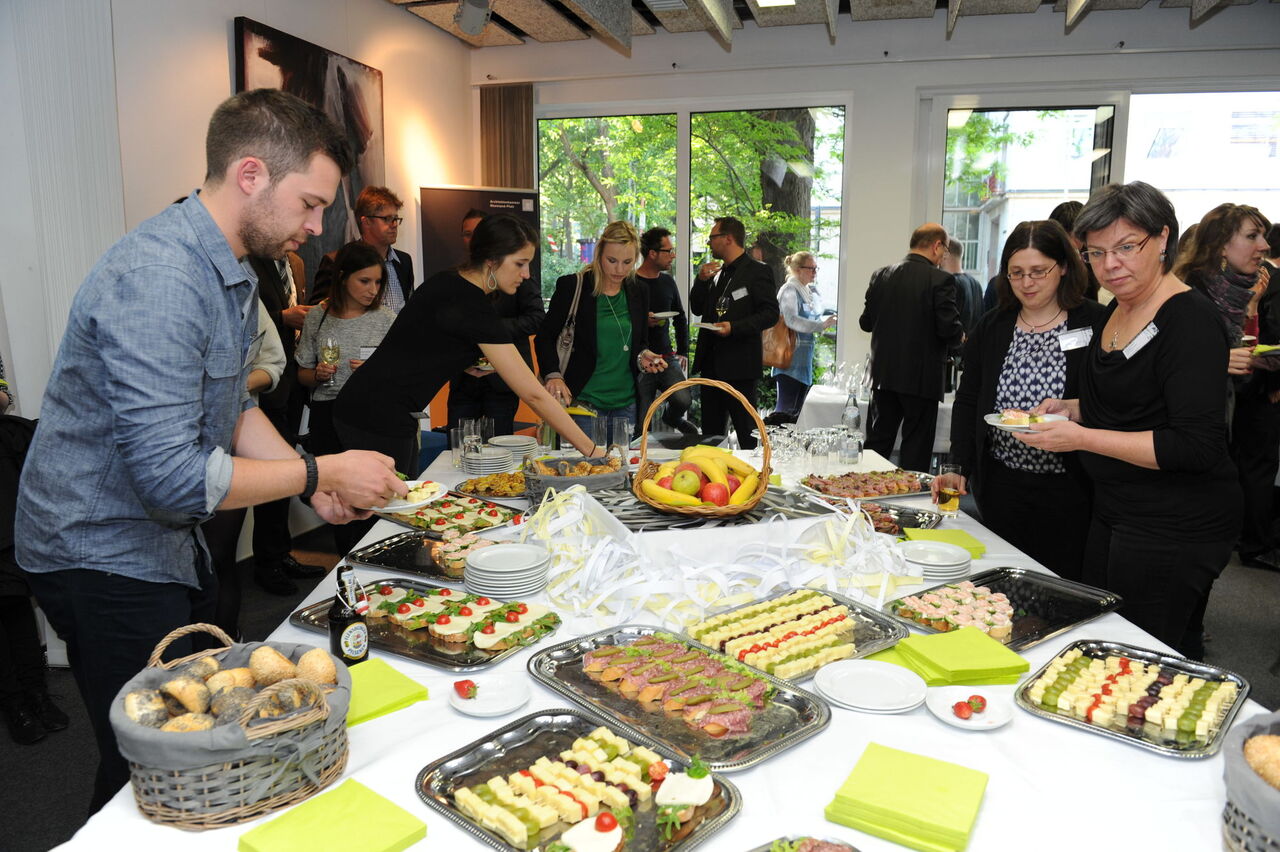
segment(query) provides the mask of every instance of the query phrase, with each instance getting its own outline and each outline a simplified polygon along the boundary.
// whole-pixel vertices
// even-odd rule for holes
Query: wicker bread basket
[[[1280,790],[1269,785],[1245,760],[1243,752],[1245,742],[1253,736],[1266,734],[1280,735],[1280,712],[1253,716],[1231,729],[1223,743],[1224,775],[1227,799],[1222,816],[1223,848],[1232,852],[1280,852]]]
[[[222,629],[210,624],[192,624],[169,633],[155,648],[146,668],[122,688],[109,713],[121,752],[129,761],[132,786],[139,809],[150,821],[196,831],[238,824],[303,801],[338,779],[346,765],[348,754],[346,718],[351,682],[347,667],[335,659],[338,685],[322,687],[304,678],[287,679],[261,689],[236,720],[207,730],[182,733],[165,732],[134,722],[123,712],[124,696],[136,688],[157,688],[183,665],[211,655],[218,658],[224,669],[247,665],[252,650],[267,644],[294,662],[312,646],[278,643],[235,643]],[[188,634],[211,633],[224,647],[204,651],[165,663],[160,659],[171,643]],[[305,708],[274,719],[258,719],[259,710],[277,695],[296,689]]]
[[[726,383],[702,378],[690,378],[673,385],[657,397],[646,412],[640,436],[640,453],[639,462],[633,477],[632,490],[638,500],[663,512],[705,518],[732,517],[752,509],[760,502],[767,490],[769,484],[771,452],[765,425],[754,408],[742,394]],[[709,505],[679,506],[662,503],[651,498],[644,492],[641,483],[656,476],[659,465],[647,458],[647,448],[649,428],[655,412],[664,401],[678,391],[695,384],[720,390],[730,395],[742,405],[756,422],[759,434],[763,457],[756,488],[753,494],[741,504],[720,506]]]

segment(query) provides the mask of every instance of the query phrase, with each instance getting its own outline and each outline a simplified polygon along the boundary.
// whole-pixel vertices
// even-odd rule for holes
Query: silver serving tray
[[[434,546],[442,543],[440,539],[423,530],[416,528],[412,531],[400,533],[350,552],[345,559],[348,563],[363,567],[417,574],[441,583],[459,585],[463,583],[463,577],[451,577],[444,572],[443,568],[435,559],[433,553]]]
[[[981,572],[966,579],[975,585],[988,587],[993,593],[1002,592],[1007,595],[1014,609],[1012,632],[1007,647],[1016,651],[1024,650],[1117,609],[1124,602],[1120,596],[1104,590],[1054,576],[1021,568],[1003,567]],[[884,612],[908,626],[927,633],[936,633],[940,631],[892,613],[892,604],[901,598],[884,604]],[[920,596],[960,582],[955,581],[935,585],[914,594]]]
[[[517,646],[499,651],[485,651],[468,644],[464,646],[446,643],[430,635],[428,629],[409,630],[397,625],[389,619],[369,619],[370,648],[450,671],[469,672],[486,669],[519,652],[526,646]],[[327,614],[333,603],[332,597],[295,611],[289,618],[290,623],[304,629],[328,634]],[[392,585],[422,593],[440,587],[412,579],[397,577],[380,579],[363,585],[365,591],[375,590],[382,585]],[[490,597],[494,600],[509,602],[501,598]],[[553,629],[547,636],[555,634]]]
[[[867,501],[878,502],[909,497],[915,497],[930,493],[932,483],[935,476],[929,473],[916,471],[903,471],[915,475],[919,480],[922,486],[920,490],[912,492],[876,495],[870,495],[863,497],[857,497],[839,498],[852,500],[856,502]],[[808,491],[811,493],[834,497],[839,495],[830,495],[809,486],[801,481],[797,483],[796,488]],[[883,471],[889,473],[894,471]]]
[[[902,639],[908,636],[909,632],[900,620],[880,612],[843,595],[824,589],[814,589],[850,609],[854,617],[855,625],[853,640],[856,652],[849,659],[858,659],[894,646]],[[786,589],[768,597],[713,614],[719,615],[779,598],[797,591],[796,589]],[[786,682],[797,683],[811,679],[817,673],[816,669],[795,678],[787,678]]]
[[[629,530],[636,532],[737,525],[757,523],[774,514],[779,514],[788,519],[823,516],[835,512],[834,508],[822,506],[811,502],[806,495],[770,485],[759,503],[749,511],[733,516],[721,518],[706,518],[664,513],[640,501],[630,490],[610,489],[591,492],[592,497],[598,501]]]
[[[904,528],[933,529],[940,525],[943,517],[940,513],[932,510],[894,504],[881,499],[867,498],[856,499],[835,497],[807,490],[807,498],[820,505],[828,505],[842,514],[849,514],[850,502],[872,515],[874,521],[877,515],[888,516],[899,528],[899,532],[888,534],[901,536]],[[878,507],[877,512],[864,508],[871,505]]]
[[[1200,759],[1212,756],[1219,750],[1235,718],[1247,699],[1250,689],[1248,681],[1236,673],[1216,666],[1126,644],[1099,640],[1080,640],[1067,646],[1021,684],[1014,696],[1018,706],[1034,715],[1171,757],[1186,759]],[[1236,700],[1226,713],[1218,732],[1209,742],[1188,747],[1163,740],[1158,741],[1128,731],[1102,727],[1076,718],[1045,710],[1026,696],[1030,688],[1046,671],[1053,660],[1075,647],[1085,655],[1091,657],[1122,656],[1148,664],[1154,663],[1178,673],[1211,681],[1230,681],[1235,683],[1239,690]]]
[[[502,523],[471,530],[477,533],[510,525],[516,522],[516,519],[521,518],[525,510],[502,502],[498,500],[462,494],[451,488],[441,500],[451,497],[455,499],[476,499],[491,503],[498,507],[513,513],[512,519]],[[440,534],[411,522],[403,515],[395,513],[386,513],[374,510],[376,516],[412,530],[420,531],[437,540],[441,538]],[[436,501],[425,508],[431,508],[441,501]]]
[[[779,837],[759,846],[754,847],[746,852],[771,852],[774,848],[774,844],[779,842],[794,843],[798,843],[806,839],[813,839],[829,843],[841,845],[852,852],[859,852],[859,850],[847,841],[831,838],[816,838],[811,835],[795,835]]]
[[[529,496],[527,490],[515,495],[506,495],[498,497],[491,496],[465,490],[460,487],[451,488],[451,493],[461,496],[499,503],[504,500],[527,500]]]
[[[657,633],[667,633],[690,646],[725,659],[729,658],[683,635],[654,626],[623,625],[546,648],[529,658],[528,669],[535,679],[580,706],[642,732],[666,746],[687,761],[696,753],[711,770],[729,772],[746,769],[790,748],[823,730],[830,723],[831,709],[822,698],[771,675],[753,669],[754,673],[776,688],[766,708],[754,718],[752,730],[743,735],[714,738],[659,710],[653,711],[594,680],[584,672],[581,662],[585,654],[605,644],[627,645],[640,638]]]
[[[688,761],[676,755],[665,745],[612,720],[600,720],[580,709],[550,709],[527,715],[425,766],[419,773],[415,782],[418,795],[424,803],[453,821],[478,840],[498,849],[519,852],[498,835],[475,823],[453,805],[452,794],[457,788],[481,783],[496,774],[506,775],[525,768],[544,755],[554,758],[561,751],[570,747],[573,741],[602,725],[635,745],[643,745],[662,755],[675,771],[687,768]],[[722,777],[714,776],[720,795],[720,809],[707,815],[689,835],[670,844],[663,842],[657,829],[653,799],[641,804],[635,811],[635,835],[626,845],[627,852],[674,852],[692,849],[700,845],[737,815],[741,809],[741,795],[737,787]],[[558,823],[543,831],[538,843],[527,848],[540,851],[568,826]]]

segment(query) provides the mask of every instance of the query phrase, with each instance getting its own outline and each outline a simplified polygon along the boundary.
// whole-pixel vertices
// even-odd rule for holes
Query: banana
[[[755,473],[751,473],[744,479],[739,487],[730,497],[729,505],[739,505],[743,503],[753,495],[758,483],[758,475]]]
[[[669,505],[684,506],[694,506],[701,505],[701,500],[697,497],[661,487],[649,478],[641,481],[641,488],[650,498]]]
[[[703,445],[697,445],[686,450],[688,457],[682,457],[682,461],[694,461],[699,458],[709,458],[722,464],[729,470],[742,477],[759,472],[747,462],[729,453],[721,451],[717,448],[708,448]]]
[[[678,464],[676,461],[668,461],[660,465],[655,476],[655,479],[660,480],[670,475],[673,475]]]
[[[685,461],[696,465],[707,477],[709,481],[727,485],[727,469],[723,462],[703,455],[694,455]]]

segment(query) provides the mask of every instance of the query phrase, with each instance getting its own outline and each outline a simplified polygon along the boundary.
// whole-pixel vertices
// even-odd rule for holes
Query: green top
[[[630,351],[631,335],[631,323],[625,289],[613,296],[596,295],[596,327],[597,359],[594,371],[578,398],[601,410],[611,410],[633,405],[635,401],[635,385],[628,362],[638,354]]]

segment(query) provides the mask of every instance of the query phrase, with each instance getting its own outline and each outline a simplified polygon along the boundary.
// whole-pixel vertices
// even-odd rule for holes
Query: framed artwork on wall
[[[385,175],[382,84],[382,71],[245,17],[234,18],[235,63],[235,92],[261,88],[277,88],[295,95],[325,111],[346,133],[357,160],[354,168],[343,180],[335,203],[325,210],[322,235],[308,240],[297,252],[304,260],[309,285],[323,255],[360,236],[354,216],[355,201],[364,186],[384,185]]]

